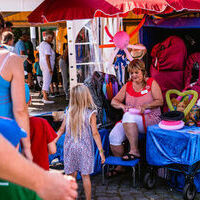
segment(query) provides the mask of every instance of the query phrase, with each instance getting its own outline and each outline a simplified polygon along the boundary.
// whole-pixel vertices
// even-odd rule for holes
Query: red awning
[[[89,19],[95,16],[104,16],[106,15],[113,16],[117,14],[125,14],[129,11],[132,11],[137,14],[152,14],[159,13],[164,14],[172,12],[174,10],[178,11],[183,9],[192,10],[196,9],[200,10],[200,0],[70,0],[72,1],[66,0],[45,0],[42,4],[33,11],[28,17],[28,21],[31,23],[35,23],[54,22],[66,20],[81,19]]]
[[[109,13],[115,14],[120,12],[121,11],[108,3],[104,0],[53,0],[45,0],[42,4],[33,11],[28,17],[28,21],[32,23],[43,23],[44,21],[45,20],[49,22],[53,22],[66,20],[81,19],[90,19],[94,17],[95,13],[98,9],[107,8]]]
[[[166,1],[171,7],[177,11],[187,10],[190,11],[198,11],[199,13],[200,9],[200,0],[166,0]]]

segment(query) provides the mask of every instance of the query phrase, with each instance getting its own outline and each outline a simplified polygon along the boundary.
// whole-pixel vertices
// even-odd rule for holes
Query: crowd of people
[[[25,31],[19,31],[20,37],[14,45],[15,36],[12,32],[12,23],[7,22],[3,33],[2,34],[1,45],[6,49],[11,52],[15,53],[24,59],[24,72],[25,80],[31,89],[41,90],[42,97],[43,97],[42,101],[46,104],[54,103],[54,101],[50,100],[49,97],[59,96],[59,90],[58,86],[59,82],[58,78],[59,74],[57,68],[59,68],[61,72],[62,79],[63,85],[63,89],[66,96],[66,100],[68,100],[68,96],[69,84],[68,85],[69,74],[67,69],[68,63],[68,52],[66,46],[63,49],[63,55],[55,53],[53,45],[54,36],[54,32],[48,29],[45,33],[44,41],[41,42],[37,48],[38,52],[34,55],[34,50],[32,42],[31,42],[29,33]]]

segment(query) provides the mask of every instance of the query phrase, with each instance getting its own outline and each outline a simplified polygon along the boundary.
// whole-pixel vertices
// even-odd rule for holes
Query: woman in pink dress
[[[138,133],[145,133],[147,126],[159,123],[161,113],[160,108],[163,104],[163,100],[161,90],[157,82],[152,78],[146,77],[145,65],[143,61],[138,59],[134,59],[128,66],[128,71],[130,75],[130,80],[124,85],[116,96],[112,100],[111,105],[115,108],[119,109],[123,109],[124,113],[123,117],[122,122],[116,124],[110,134],[110,139],[111,149],[114,155],[120,157],[124,160],[132,160],[136,158],[140,157],[140,153],[138,149]],[[129,153],[123,156],[124,151],[122,143],[127,137],[130,144],[130,149]],[[139,110],[141,114],[136,114],[128,112],[130,108],[134,108]],[[145,110],[149,110],[148,114]],[[119,168],[117,167],[115,171]]]

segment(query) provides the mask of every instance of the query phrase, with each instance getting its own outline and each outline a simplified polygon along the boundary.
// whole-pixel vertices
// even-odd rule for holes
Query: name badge
[[[148,93],[148,90],[145,90],[141,91],[141,94],[145,94]]]

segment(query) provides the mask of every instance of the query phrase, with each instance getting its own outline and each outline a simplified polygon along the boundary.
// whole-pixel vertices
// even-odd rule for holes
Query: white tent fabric
[[[110,39],[108,35],[106,33],[104,27],[106,26],[108,27],[109,31],[113,36],[117,33],[118,29],[118,20],[121,20],[117,18],[102,18],[102,44],[110,44]],[[106,73],[115,75],[115,72],[113,64],[112,66],[112,61],[110,60],[112,53],[114,50],[114,48],[103,48],[103,52],[102,57],[104,72]],[[113,43],[112,41],[111,45]]]
[[[17,12],[28,11],[32,11],[44,1],[45,0],[0,0],[0,12]]]

